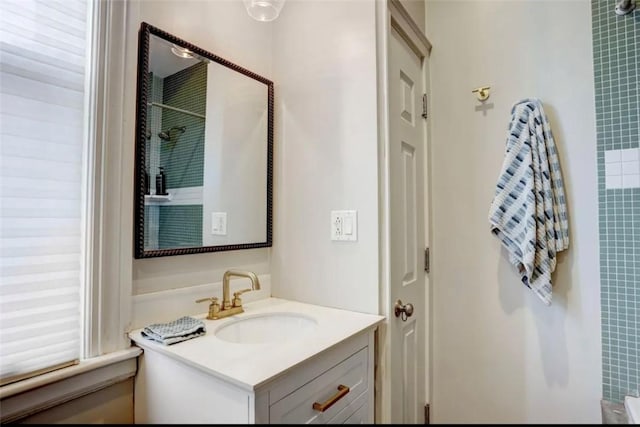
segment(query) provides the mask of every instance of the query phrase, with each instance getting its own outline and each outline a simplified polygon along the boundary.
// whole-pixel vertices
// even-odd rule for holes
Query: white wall
[[[272,292],[275,296],[334,307],[373,313],[378,312],[378,234],[376,66],[375,1],[326,1],[287,1],[275,25],[273,42],[275,95],[276,102],[274,240],[272,264]],[[330,211],[345,209],[358,210],[358,242],[336,242],[330,240]]]
[[[590,1],[427,1],[427,34],[434,46],[431,56],[432,118],[432,141],[433,283],[432,401],[434,422],[600,423],[601,367],[595,120]],[[543,101],[559,150],[568,201],[571,241],[569,251],[561,254],[554,278],[554,297],[549,308],[521,284],[498,241],[489,231],[487,216],[502,161],[511,104],[524,97],[538,97]],[[472,89],[486,84],[492,87],[486,110],[481,110]]]
[[[268,135],[268,85],[213,62],[207,68],[207,86],[203,196],[203,222],[202,239],[204,245],[216,245],[267,242],[267,171]],[[226,235],[212,234],[212,212],[226,212]]]
[[[91,393],[82,395],[74,399],[16,421],[17,424],[108,424],[134,424],[134,380],[131,378]]]
[[[126,97],[121,119],[124,125],[123,136],[124,141],[121,161],[123,174],[130,179],[124,179],[121,200],[123,212],[133,212],[133,178],[134,156],[136,77],[137,67],[137,42],[140,23],[144,21],[267,78],[272,79],[272,24],[259,22],[249,17],[242,2],[238,0],[201,1],[197,0],[129,0],[127,14],[127,31],[124,92]],[[260,249],[199,254],[134,260],[131,252],[121,256],[123,264],[131,260],[133,295],[137,295],[199,285],[221,281],[224,271],[230,268],[245,268],[260,274],[269,272],[270,248]],[[122,240],[133,241],[132,225],[126,222],[118,232],[123,234]],[[205,312],[207,308],[203,305],[200,311]],[[126,272],[127,266],[122,265],[122,269]]]

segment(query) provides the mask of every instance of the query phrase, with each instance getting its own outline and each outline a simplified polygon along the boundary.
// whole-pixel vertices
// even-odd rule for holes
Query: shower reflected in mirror
[[[622,16],[626,15],[634,11],[636,8],[635,0],[619,0],[614,9],[616,14]]]
[[[186,126],[174,126],[169,129],[165,131],[163,131],[158,134],[159,138],[165,141],[170,141],[172,137],[172,135],[176,135],[183,134],[186,130]],[[179,134],[171,133],[175,131]]]

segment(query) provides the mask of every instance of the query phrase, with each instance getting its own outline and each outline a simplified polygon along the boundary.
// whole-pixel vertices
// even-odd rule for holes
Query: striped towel
[[[145,338],[159,342],[165,345],[169,345],[207,334],[204,321],[187,316],[184,316],[180,318],[167,323],[158,323],[147,326],[141,331],[141,335]]]
[[[524,99],[512,107],[507,139],[505,157],[497,185],[496,192],[489,211],[489,219],[491,230],[500,240],[509,253],[511,262],[516,266],[524,284],[535,292],[545,304],[550,305],[552,297],[551,273],[555,270],[557,253],[568,248],[569,242],[567,213],[561,173],[554,141],[548,121],[540,101],[536,99]]]

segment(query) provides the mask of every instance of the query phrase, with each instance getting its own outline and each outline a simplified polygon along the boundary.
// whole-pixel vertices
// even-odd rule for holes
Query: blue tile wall
[[[180,205],[176,206],[158,206],[159,214],[160,232],[158,238],[158,244],[160,249],[169,248],[177,248],[198,247],[202,246],[202,231],[203,209],[202,205]]]
[[[146,145],[147,154],[146,165],[150,175],[152,193],[155,192],[155,177],[161,165],[165,170],[167,190],[171,193],[171,189],[202,186],[204,173],[204,143],[205,121],[204,117],[206,110],[207,63],[202,62],[163,78],[150,74],[150,101],[195,113],[190,114],[159,106],[148,107],[148,122],[149,136]],[[150,204],[145,207],[145,250],[194,247],[202,246],[203,208],[202,204],[194,205],[167,204],[162,206]],[[184,133],[176,129],[168,133],[169,138],[161,138],[160,133],[175,128],[184,127]]]
[[[163,109],[162,116],[162,126],[164,131],[175,127],[185,127],[184,133],[177,131],[171,132],[170,140],[163,140],[160,146],[160,162],[166,173],[167,188],[177,188],[202,186],[204,173],[205,119],[197,116],[187,114],[169,109]],[[164,78],[163,91],[163,104],[178,108],[204,116],[206,111],[207,63],[201,62]]]
[[[640,80],[640,10],[625,16],[619,16],[613,11],[618,0],[592,0],[592,18],[597,138],[601,295],[603,367],[603,399],[621,403],[626,395],[638,395],[640,391],[640,188],[606,189],[605,184],[605,151],[635,148],[639,147],[640,109]]]

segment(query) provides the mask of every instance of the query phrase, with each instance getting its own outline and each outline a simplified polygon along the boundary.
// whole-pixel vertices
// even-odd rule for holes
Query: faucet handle
[[[218,302],[218,298],[216,297],[210,297],[208,298],[204,298],[196,300],[196,303],[198,303],[210,301],[209,310],[208,314],[207,319],[212,320],[218,319],[218,315],[220,311],[220,306]]]
[[[217,303],[218,299],[218,297],[207,297],[209,298],[204,298],[196,300],[195,302],[198,303],[209,301],[211,301],[211,304]]]
[[[252,291],[254,289],[246,288],[248,289],[244,289],[234,292],[233,294],[232,307],[241,307],[242,305],[242,301],[240,297],[240,295],[246,292]]]

